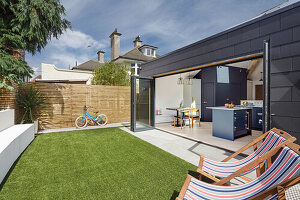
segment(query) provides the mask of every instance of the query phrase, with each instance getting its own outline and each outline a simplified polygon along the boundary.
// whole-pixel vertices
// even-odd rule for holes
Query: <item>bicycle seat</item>
[[[100,111],[96,111],[94,113],[96,114]]]

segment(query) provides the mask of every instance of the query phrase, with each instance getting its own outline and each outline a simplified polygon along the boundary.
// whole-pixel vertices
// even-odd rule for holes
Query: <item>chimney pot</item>
[[[97,52],[98,58],[98,62],[103,63],[104,63],[104,53],[106,53],[102,50],[100,50]]]
[[[114,29],[114,30],[109,37],[110,37],[111,41],[111,60],[113,60],[120,56],[120,37],[122,34],[117,32],[117,28]]]
[[[133,42],[134,43],[134,47],[141,46],[142,42],[139,35],[138,35]]]

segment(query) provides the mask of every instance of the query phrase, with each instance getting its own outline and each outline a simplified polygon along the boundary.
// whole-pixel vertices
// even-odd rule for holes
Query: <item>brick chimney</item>
[[[134,47],[141,46],[142,42],[140,38],[140,36],[137,36],[133,42],[134,43]]]
[[[110,37],[111,41],[111,60],[115,59],[115,58],[119,57],[120,53],[120,37],[122,34],[117,32],[117,28],[114,29],[114,30],[109,37]]]
[[[103,63],[104,63],[104,54],[105,52],[101,50],[100,49],[97,53],[98,57],[98,62]]]

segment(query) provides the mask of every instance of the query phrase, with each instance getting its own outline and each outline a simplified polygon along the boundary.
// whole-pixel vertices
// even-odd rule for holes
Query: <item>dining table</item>
[[[177,116],[176,120],[177,118],[175,126],[178,127],[180,127],[179,121],[178,117],[179,119],[179,111],[183,109],[192,109],[194,108],[190,108],[178,107],[168,107],[170,108],[166,108],[166,110],[171,110],[176,111],[176,118]]]

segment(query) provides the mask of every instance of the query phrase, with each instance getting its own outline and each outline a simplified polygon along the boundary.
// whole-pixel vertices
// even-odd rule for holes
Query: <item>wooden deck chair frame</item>
[[[289,142],[282,145],[278,146],[273,149],[242,168],[229,176],[221,180],[216,184],[219,185],[223,185],[234,178],[245,172],[251,168],[258,165],[262,164],[264,165],[265,169],[267,169],[272,165],[271,161],[271,157],[273,156],[285,147],[287,146],[295,152],[299,154],[300,156],[300,145],[295,144],[289,141]],[[270,197],[276,194],[278,194],[278,199],[285,199],[285,190],[292,186],[297,184],[300,183],[300,174],[297,175],[289,179],[258,194],[250,198],[250,199],[257,200],[265,199]],[[176,200],[182,200],[187,190],[192,177],[191,175],[187,175],[186,181],[185,181],[181,190],[178,197],[177,196]],[[267,163],[265,167],[264,163]]]
[[[292,136],[288,133],[282,130],[276,128],[272,128],[272,129],[268,131],[254,140],[243,147],[234,153],[223,160],[222,162],[226,162],[235,157],[238,155],[251,147],[253,147],[254,151],[256,151],[258,142],[259,142],[265,139],[270,132],[272,131],[286,139],[287,140],[278,146],[282,146],[286,144],[286,143],[290,143],[296,141],[296,138]],[[217,184],[220,180],[220,179],[202,170],[203,163],[204,157],[200,155],[200,159],[197,171],[198,172],[201,174],[199,178],[201,179],[201,176],[205,176],[210,179],[216,182]],[[261,175],[262,170],[263,166],[261,165],[256,171],[256,175],[259,176]],[[245,176],[239,176],[246,181],[248,181],[252,180]]]

